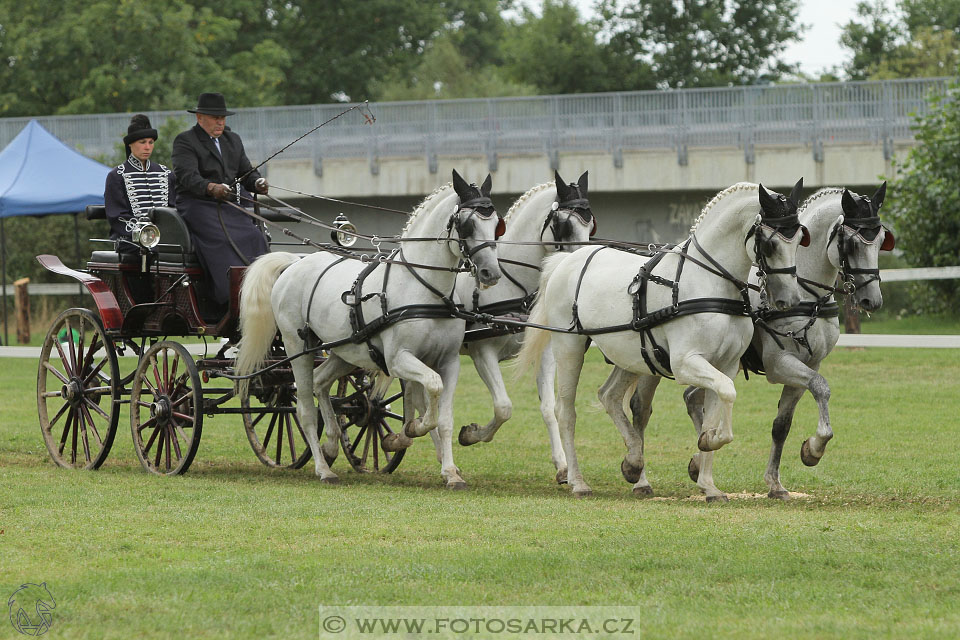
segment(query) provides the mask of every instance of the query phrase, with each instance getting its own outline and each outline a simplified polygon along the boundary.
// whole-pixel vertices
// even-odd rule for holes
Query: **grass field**
[[[578,439],[582,467],[595,497],[578,501],[556,485],[530,379],[512,385],[516,411],[493,443],[454,450],[470,488],[462,493],[443,490],[429,438],[417,442],[392,476],[358,475],[339,459],[340,486],[322,486],[309,469],[285,473],[261,467],[250,451],[237,416],[206,420],[199,455],[186,477],[157,479],[142,472],[132,450],[128,424],[122,419],[112,454],[99,472],[70,472],[53,467],[42,444],[35,412],[35,362],[0,359],[0,598],[27,582],[46,582],[57,602],[49,638],[245,637],[317,638],[319,605],[628,605],[636,612],[636,638],[906,638],[960,637],[960,481],[955,444],[960,406],[960,358],[952,350],[840,349],[822,368],[833,389],[832,414],[836,435],[819,467],[805,468],[799,460],[800,443],[815,429],[815,410],[809,395],[801,403],[782,463],[784,485],[809,496],[786,503],[744,496],[723,505],[704,504],[685,471],[696,442],[675,384],[662,383],[648,433],[647,464],[656,499],[636,499],[619,473],[624,444],[594,397],[608,368],[591,349],[580,393]],[[766,494],[762,478],[779,390],[762,380],[739,381],[734,441],[716,455],[717,486],[733,494]],[[489,399],[473,368],[465,361],[457,394],[457,424],[488,419]],[[0,638],[21,637],[8,623],[0,621]]]

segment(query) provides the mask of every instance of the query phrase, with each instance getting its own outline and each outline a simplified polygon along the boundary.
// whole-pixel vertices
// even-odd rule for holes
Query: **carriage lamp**
[[[153,222],[145,221],[137,221],[131,232],[133,242],[147,249],[151,249],[159,244],[160,234],[158,227]]]
[[[357,229],[342,212],[334,219],[333,224],[336,229],[331,232],[331,239],[338,245],[342,247],[349,247],[354,245],[357,240],[357,236],[352,234],[357,234]]]

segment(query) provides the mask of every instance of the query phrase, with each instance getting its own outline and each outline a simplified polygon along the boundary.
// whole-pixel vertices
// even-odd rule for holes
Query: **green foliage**
[[[853,54],[844,68],[848,78],[854,80],[944,76],[956,74],[960,58],[960,0],[898,0],[895,12],[885,0],[863,0],[857,4],[857,17],[844,25],[841,35],[841,45]]]
[[[796,70],[781,59],[786,46],[799,38],[800,30],[796,22],[799,2],[795,0],[690,0],[680,3],[651,0],[633,0],[623,3],[612,0],[603,0],[601,6],[605,31],[616,35],[614,41],[622,57],[650,64],[658,87],[696,87],[754,83],[776,79]]]
[[[897,165],[898,175],[891,185],[884,208],[885,214],[894,221],[899,248],[910,265],[921,267],[951,266],[960,264],[960,202],[960,138],[960,103],[957,85],[953,85],[946,96],[931,97],[931,113],[919,118],[915,131],[917,143]],[[960,311],[960,284],[955,280],[936,280],[923,283],[928,295],[916,299],[915,304],[926,312]]]

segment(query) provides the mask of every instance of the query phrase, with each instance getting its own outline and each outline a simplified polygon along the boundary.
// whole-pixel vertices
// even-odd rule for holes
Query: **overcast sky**
[[[839,44],[840,27],[854,17],[857,0],[800,0],[799,22],[809,26],[802,42],[789,46],[785,57],[788,62],[799,62],[803,72],[814,75],[827,68],[842,65],[845,55]],[[584,17],[591,15],[591,7],[595,4],[594,0],[573,0]]]

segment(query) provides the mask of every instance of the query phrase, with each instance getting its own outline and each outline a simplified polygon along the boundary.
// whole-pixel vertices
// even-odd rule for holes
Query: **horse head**
[[[482,185],[468,184],[457,172],[453,170],[453,187],[459,199],[459,203],[447,223],[447,228],[451,235],[455,232],[458,240],[457,245],[460,255],[470,266],[479,284],[484,287],[495,285],[502,275],[498,261],[496,240],[505,232],[505,221],[498,215],[490,197],[492,181],[489,173]]]
[[[809,246],[810,238],[809,231],[800,222],[797,214],[803,183],[802,177],[795,185],[789,196],[767,190],[763,185],[759,185],[760,214],[746,240],[753,238],[753,260],[759,270],[762,282],[766,286],[768,298],[776,309],[784,309],[792,307],[799,303],[800,295],[796,279],[796,257],[798,246]]]
[[[862,196],[845,188],[841,198],[842,216],[834,230],[836,241],[828,251],[828,257],[840,272],[841,278],[849,295],[853,295],[855,305],[872,312],[882,307],[882,296],[879,285],[880,281],[878,263],[880,251],[891,251],[895,246],[895,236],[880,223],[879,211],[885,197],[886,185],[884,181],[872,197]]]
[[[541,232],[541,241],[548,228],[552,234],[556,250],[571,252],[579,247],[575,244],[558,244],[572,242],[588,242],[590,237],[596,233],[597,225],[595,217],[592,213],[587,193],[588,185],[588,172],[584,172],[576,183],[565,183],[559,173],[555,171],[555,179],[557,198],[545,220]]]

